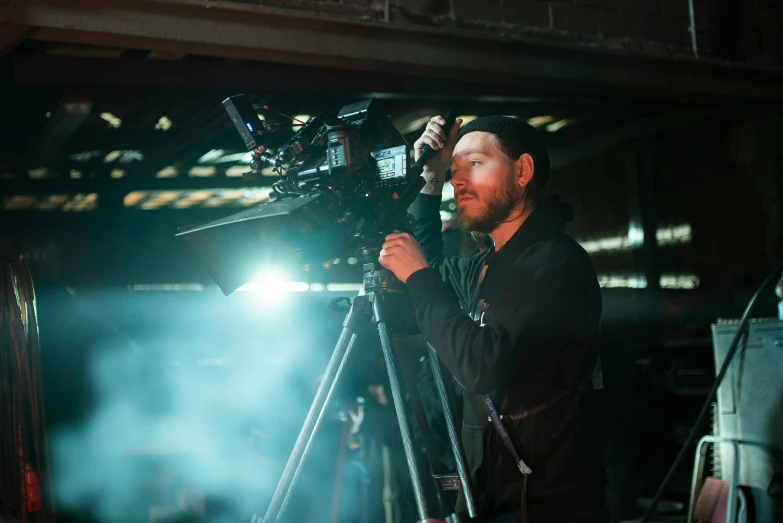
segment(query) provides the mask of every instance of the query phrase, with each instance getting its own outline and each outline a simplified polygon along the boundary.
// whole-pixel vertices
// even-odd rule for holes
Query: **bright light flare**
[[[309,285],[305,282],[292,282],[288,276],[283,273],[274,271],[264,271],[255,279],[243,285],[237,290],[243,292],[252,292],[257,302],[265,306],[279,304],[285,301],[289,293],[294,292],[305,292],[309,290]]]

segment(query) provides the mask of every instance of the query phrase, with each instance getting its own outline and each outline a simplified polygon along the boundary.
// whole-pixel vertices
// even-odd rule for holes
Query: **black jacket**
[[[406,283],[412,292],[419,329],[465,391],[462,438],[478,501],[477,505],[484,520],[519,509],[523,477],[489,421],[487,411],[479,396],[488,393],[503,416],[519,455],[533,470],[528,483],[529,508],[533,522],[601,521],[603,513],[602,445],[590,378],[597,359],[602,301],[596,276],[587,253],[564,232],[564,216],[557,205],[545,204],[536,209],[498,253],[493,249],[467,257],[444,258],[442,253],[440,197],[420,194],[409,210],[416,219],[414,233],[432,267],[412,274]],[[535,415],[514,422],[510,417],[548,402],[552,405]],[[487,266],[479,289],[480,273]]]

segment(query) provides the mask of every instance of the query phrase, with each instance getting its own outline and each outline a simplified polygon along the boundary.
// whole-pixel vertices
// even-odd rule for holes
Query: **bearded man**
[[[416,219],[413,235],[396,232],[387,236],[379,257],[380,264],[394,273],[411,291],[421,332],[464,390],[462,438],[479,515],[474,521],[485,523],[604,523],[608,520],[604,498],[603,445],[597,401],[592,386],[597,361],[602,300],[592,263],[584,249],[563,231],[571,211],[561,204],[543,201],[540,196],[549,176],[549,158],[541,136],[533,127],[517,119],[499,116],[482,117],[463,126],[459,119],[447,130],[444,117],[434,117],[414,147],[417,160],[426,144],[437,151],[422,173],[427,183],[409,210]],[[449,169],[460,222],[469,230],[489,235],[493,247],[468,257],[443,257],[440,214],[441,194]],[[457,511],[464,512],[464,503],[460,500]]]

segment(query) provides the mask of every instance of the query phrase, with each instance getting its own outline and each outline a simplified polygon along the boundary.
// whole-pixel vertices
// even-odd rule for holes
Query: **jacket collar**
[[[572,219],[573,215],[570,207],[555,200],[547,202],[542,202],[535,208],[503,247],[497,253],[493,246],[488,253],[488,263],[509,255],[513,256],[533,244],[551,238],[555,233],[563,231],[566,223]]]

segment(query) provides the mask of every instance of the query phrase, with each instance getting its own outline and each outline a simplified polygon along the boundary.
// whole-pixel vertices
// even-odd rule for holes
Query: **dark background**
[[[729,12],[716,2],[695,1],[698,59],[688,33],[687,2],[535,2],[401,1],[397,2],[265,2],[262,7],[226,3],[206,16],[169,6],[134,8],[119,2],[69,10],[57,3],[1,6],[3,34],[0,165],[0,246],[23,253],[37,284],[47,416],[62,515],[91,512],[107,519],[144,518],[148,504],[172,504],[161,495],[172,483],[203,491],[239,511],[263,509],[340,329],[342,317],[323,303],[339,292],[294,292],[270,301],[260,293],[220,294],[199,261],[173,233],[181,226],[216,219],[264,201],[273,177],[243,180],[243,162],[220,160],[246,151],[219,102],[240,91],[286,115],[311,115],[369,97],[378,97],[411,144],[429,116],[451,109],[460,115],[502,114],[537,122],[549,145],[553,164],[549,192],[575,208],[569,232],[589,250],[604,289],[604,373],[615,411],[608,460],[628,465],[633,494],[651,496],[687,432],[714,376],[709,325],[719,318],[737,317],[756,286],[783,255],[781,74],[780,5],[761,1]],[[306,53],[293,39],[272,50],[244,38],[257,25],[278,26],[312,35],[324,57]],[[293,281],[359,284],[360,265],[341,264],[288,275]],[[672,489],[671,498],[685,499],[691,473],[687,463]],[[474,246],[451,222],[452,250],[468,253]],[[282,126],[271,140],[284,140],[291,129],[283,116],[266,110],[267,121]],[[356,39],[348,57],[329,46],[347,34]],[[397,57],[409,43],[428,49],[431,55]],[[758,316],[774,316],[774,296],[766,294]],[[121,10],[131,13],[118,28],[105,21]],[[364,388],[364,378],[357,376],[345,398]],[[212,23],[216,36],[186,29]],[[373,346],[362,361],[372,366],[378,357]],[[68,22],[76,14],[91,22],[83,26]],[[336,453],[324,443],[324,462]],[[159,27],[141,14],[167,21]]]

